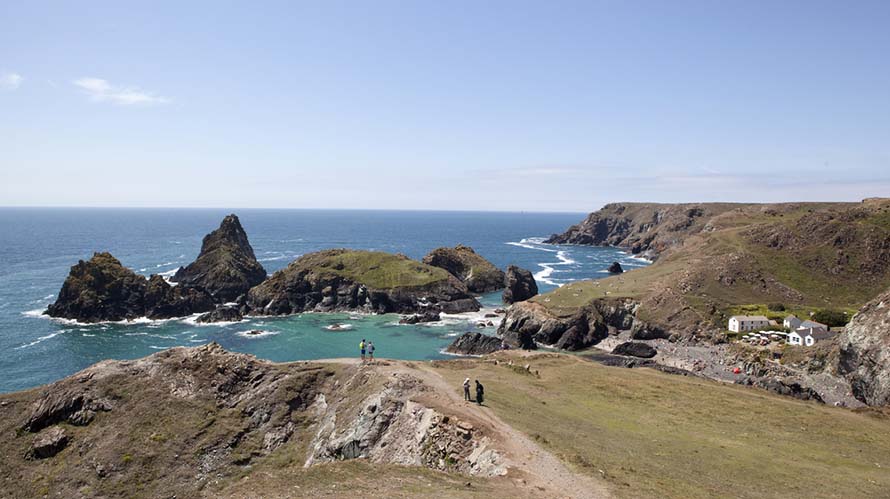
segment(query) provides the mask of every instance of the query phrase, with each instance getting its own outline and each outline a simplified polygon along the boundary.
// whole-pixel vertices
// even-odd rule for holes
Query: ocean
[[[355,356],[360,339],[373,340],[379,357],[418,360],[444,358],[442,351],[459,333],[478,330],[494,334],[495,327],[476,328],[483,314],[500,305],[500,292],[480,297],[486,311],[450,316],[440,323],[421,325],[398,325],[398,315],[307,314],[278,318],[250,318],[237,324],[195,325],[193,318],[88,325],[46,318],[41,312],[53,302],[71,266],[99,251],[108,251],[137,273],[169,275],[196,258],[204,235],[214,229],[229,211],[216,209],[140,209],[0,208],[0,352],[0,392],[16,391],[55,381],[103,359],[133,359],[175,346],[197,346],[214,340],[228,349],[275,361],[289,361]],[[609,263],[619,261],[627,270],[647,263],[616,248],[543,245],[544,238],[582,220],[584,213],[536,213],[238,209],[237,213],[260,262],[270,274],[307,252],[341,247],[403,253],[417,260],[439,246],[468,245],[502,269],[512,263],[532,271],[542,292],[571,281],[604,277]],[[345,324],[345,330],[325,329],[334,324]],[[258,335],[246,335],[251,329],[264,331]]]

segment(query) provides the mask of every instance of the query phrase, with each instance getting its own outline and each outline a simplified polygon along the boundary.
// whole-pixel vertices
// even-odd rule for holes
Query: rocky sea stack
[[[443,269],[418,262],[404,256],[372,251],[334,249],[304,255],[282,270],[275,273],[264,282],[250,290],[246,302],[252,314],[283,315],[308,311],[328,312],[339,311],[360,311],[378,313],[401,313],[408,314],[432,312],[456,313],[479,310],[480,306],[463,283]]]
[[[453,248],[443,247],[435,249],[423,258],[423,263],[444,269],[465,284],[470,292],[477,293],[484,293],[498,290],[504,288],[505,274],[490,262],[478,254],[470,247],[459,244]]]
[[[538,294],[538,288],[535,280],[531,272],[514,265],[510,265],[507,269],[505,280],[505,288],[502,297],[503,301],[509,304],[527,300]]]
[[[72,267],[60,291],[56,302],[50,305],[46,311],[47,315],[90,323],[94,322],[130,320],[142,317],[162,319],[209,311],[215,306],[209,294],[201,290],[176,286],[172,287],[156,274],[147,279],[125,267],[108,252],[97,253],[88,261],[80,261]]]
[[[611,274],[619,274],[624,272],[623,268],[619,262],[615,261],[608,267],[607,271]]]
[[[232,214],[224,218],[218,229],[205,236],[199,256],[193,263],[179,269],[171,280],[185,286],[201,288],[210,293],[218,303],[234,301],[253,287],[261,283],[266,277],[266,271],[258,261],[237,216]]]

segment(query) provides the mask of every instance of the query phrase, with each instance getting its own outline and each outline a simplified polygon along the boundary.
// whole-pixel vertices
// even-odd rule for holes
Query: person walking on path
[[[471,400],[470,395],[470,379],[468,376],[463,383],[463,387],[464,395],[466,401],[470,401]]]
[[[366,360],[366,346],[365,339],[362,339],[359,345],[362,363]]]
[[[369,355],[369,359],[372,363],[374,359],[374,355],[375,347],[372,341],[369,341],[367,349]]]
[[[478,405],[482,405],[484,400],[484,388],[482,384],[477,380],[475,380],[476,402]]]

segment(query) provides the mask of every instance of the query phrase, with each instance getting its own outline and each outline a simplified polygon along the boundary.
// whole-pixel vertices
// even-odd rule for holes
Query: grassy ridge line
[[[436,362],[438,371],[458,388],[464,376],[481,379],[486,386],[486,402],[502,419],[534,438],[583,473],[606,478],[618,497],[698,498],[885,497],[890,487],[890,419],[777,396],[762,391],[700,379],[673,376],[646,369],[608,368],[568,356],[550,354],[519,361],[540,372],[540,378],[500,365],[479,361]]]
[[[330,250],[304,256],[298,260],[300,267],[319,273],[323,272],[333,274],[365,285],[373,289],[390,289],[398,287],[412,288],[421,287],[437,282],[448,280],[450,275],[447,271],[412,260],[404,256],[375,251],[349,250]]]

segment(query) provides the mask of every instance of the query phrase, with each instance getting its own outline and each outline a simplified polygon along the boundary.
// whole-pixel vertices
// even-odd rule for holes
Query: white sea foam
[[[550,278],[555,271],[554,266],[565,265],[571,265],[577,263],[576,261],[568,257],[564,250],[557,251],[555,256],[561,261],[555,262],[537,263],[543,269],[532,276],[537,280],[547,284],[560,287],[567,283],[564,282],[560,283]]]
[[[332,325],[325,326],[324,329],[331,331],[344,331],[353,329],[353,325],[351,324],[330,324]]]
[[[22,312],[21,314],[28,317],[44,318],[48,318],[49,316],[44,315],[46,308],[41,308]]]
[[[152,345],[149,345],[149,348],[159,350],[165,350],[170,348],[172,347],[164,347]]]
[[[59,335],[64,334],[71,331],[71,329],[63,329],[50,334],[39,337],[35,340],[29,343],[13,348],[16,349],[23,349],[41,343],[41,342],[55,337]]]
[[[276,331],[260,330],[256,332],[250,331],[242,331],[235,333],[238,337],[239,336],[246,338],[251,338],[251,339],[277,335],[280,332]]]

